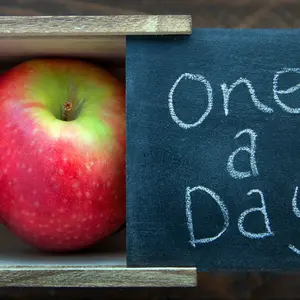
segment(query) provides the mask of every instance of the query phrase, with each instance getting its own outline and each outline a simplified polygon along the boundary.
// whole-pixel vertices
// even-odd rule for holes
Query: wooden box
[[[189,16],[98,16],[85,17],[70,16],[66,17],[0,17],[0,59],[2,71],[30,58],[39,57],[70,57],[88,60],[103,65],[119,78],[125,80],[126,35],[190,34],[191,30],[191,20]],[[46,287],[74,287],[163,286],[196,286],[196,270],[192,268],[130,268],[126,267],[126,230],[124,229],[94,247],[82,253],[62,255],[53,255],[42,253],[23,243],[19,239],[8,232],[4,226],[0,226],[0,286]]]

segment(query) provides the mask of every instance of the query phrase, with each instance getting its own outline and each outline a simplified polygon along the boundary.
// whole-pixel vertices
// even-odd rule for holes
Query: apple
[[[126,216],[125,185],[126,185],[125,156],[126,145],[125,90],[124,85],[104,69],[81,60],[62,58],[37,58],[22,63],[9,70],[0,77],[0,220],[14,234],[27,243],[42,250],[49,251],[72,251],[86,248],[114,233],[124,224]]]

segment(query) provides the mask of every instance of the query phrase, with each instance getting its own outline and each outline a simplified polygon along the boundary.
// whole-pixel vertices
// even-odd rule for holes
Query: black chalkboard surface
[[[300,196],[298,192],[300,179],[300,30],[270,29],[194,29],[191,36],[127,37],[127,258],[128,266],[195,266],[201,271],[228,270],[300,270]]]

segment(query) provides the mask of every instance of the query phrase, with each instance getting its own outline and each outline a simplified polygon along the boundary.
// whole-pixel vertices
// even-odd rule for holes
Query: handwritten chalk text
[[[170,116],[177,125],[184,129],[189,129],[201,125],[207,118],[211,112],[214,104],[213,97],[213,89],[209,81],[201,74],[184,73],[178,77],[178,78],[172,86],[168,96],[168,103]],[[192,80],[198,82],[205,86],[207,97],[207,104],[205,112],[201,115],[197,121],[193,123],[188,123],[182,120],[177,116],[175,107],[174,106],[174,97],[176,97],[176,90],[180,88],[180,83],[184,80]],[[230,97],[235,88],[243,84],[248,91],[254,105],[258,110],[264,113],[270,114],[274,112],[274,109],[261,102],[257,96],[254,88],[249,79],[241,77],[229,86],[225,83],[220,84],[220,88],[223,94],[223,99],[224,115],[228,116],[230,112],[229,107],[230,101]],[[281,100],[279,96],[293,93],[300,89],[300,84],[297,85],[284,90],[279,89],[278,83],[280,76],[289,73],[295,73],[300,74],[300,68],[285,68],[276,72],[273,79],[273,95],[274,101],[284,112],[292,114],[300,114],[300,108],[293,108],[287,105]],[[199,99],[199,101],[203,101],[203,99]]]
[[[212,243],[221,237],[228,230],[230,222],[230,214],[225,202],[216,192],[205,186],[199,185],[194,187],[187,187],[185,191],[186,217],[186,221],[190,237],[189,241],[193,248],[198,244]],[[173,121],[180,127],[185,130],[192,129],[200,125],[206,120],[213,109],[214,104],[212,84],[201,74],[184,73],[180,75],[172,86],[168,96],[168,106],[170,115]],[[240,234],[246,238],[253,239],[260,239],[275,237],[267,211],[267,205],[263,191],[259,189],[250,189],[246,194],[248,197],[257,195],[260,199],[261,205],[257,207],[251,207],[243,211],[238,218],[236,224]],[[249,145],[240,146],[229,155],[226,166],[226,170],[233,180],[242,180],[246,178],[259,176],[259,173],[256,158],[258,137],[255,131],[250,128],[246,128],[239,131],[233,138],[234,140],[243,135],[248,135],[250,140]],[[176,113],[175,101],[177,89],[180,89],[180,84],[185,80],[190,80],[195,81],[203,86],[205,90],[207,104],[205,111],[201,113],[197,121],[193,123],[181,120]],[[223,226],[218,233],[213,236],[203,237],[195,237],[192,205],[195,201],[199,201],[199,192],[208,194],[212,200],[216,202],[222,214],[224,221]],[[220,83],[220,89],[222,93],[224,114],[226,116],[230,115],[230,106],[234,106],[232,96],[233,91],[239,86],[246,88],[248,92],[254,107],[264,114],[273,114],[275,110],[258,99],[255,89],[249,79],[241,77],[229,85],[226,83]],[[279,88],[279,80],[281,76],[288,73],[300,74],[300,68],[285,68],[274,73],[273,82],[273,95],[274,103],[286,113],[291,114],[300,114],[300,107],[292,107],[283,102],[283,95],[292,94],[300,89],[300,84],[284,89]],[[255,218],[259,212],[263,216],[264,230],[261,232],[252,232],[245,227],[245,218]],[[250,169],[247,171],[240,171],[235,168],[237,156],[240,152],[245,152],[249,154],[249,165]],[[298,197],[298,186],[296,186],[294,192],[291,203],[291,207],[294,214],[297,218],[300,218],[300,210],[297,203]],[[292,244],[286,246],[295,254],[300,255],[300,249]],[[202,102],[205,100],[199,97],[197,101]],[[177,102],[182,99],[176,99]]]

